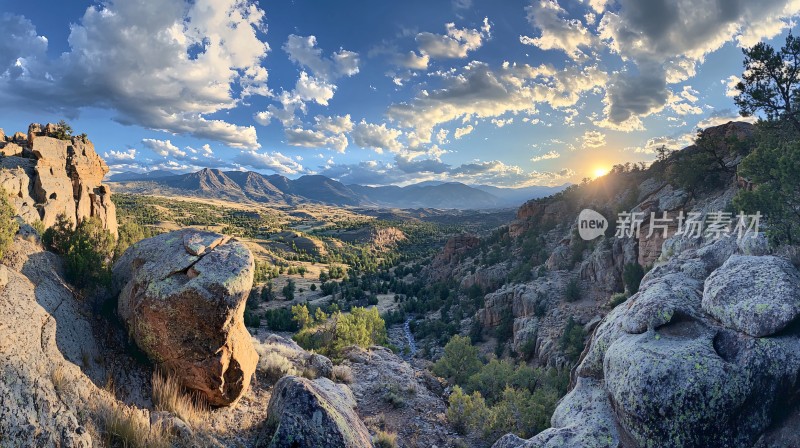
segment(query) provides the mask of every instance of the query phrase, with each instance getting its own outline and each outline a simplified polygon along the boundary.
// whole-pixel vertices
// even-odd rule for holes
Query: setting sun
[[[593,170],[593,177],[596,178],[601,177],[607,174],[609,171],[607,168],[603,167],[598,167]]]

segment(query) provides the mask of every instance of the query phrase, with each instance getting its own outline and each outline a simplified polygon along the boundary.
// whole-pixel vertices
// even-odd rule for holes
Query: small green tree
[[[586,333],[582,326],[575,322],[571,315],[568,320],[565,328],[559,341],[559,345],[569,360],[573,362],[577,361],[584,348],[584,342],[586,335]]]
[[[317,323],[321,323],[326,321],[328,318],[328,316],[322,308],[317,308],[314,313],[314,319]]]
[[[449,398],[449,406],[446,412],[448,419],[453,426],[455,430],[461,434],[466,434],[471,430],[482,430],[489,422],[490,413],[483,398],[479,392],[474,392],[470,395],[465,393],[461,387],[456,384]]]
[[[114,251],[114,260],[118,259],[131,245],[146,238],[153,236],[150,230],[132,221],[126,221],[119,225],[117,242]]]
[[[381,345],[386,343],[387,339],[387,334],[384,321],[380,316],[377,308],[371,308],[355,307],[347,314],[338,313],[335,320],[333,340],[333,345],[332,349],[334,353],[339,353],[342,349],[351,345],[356,345],[362,347],[367,347],[371,345]]]
[[[504,360],[492,359],[489,363],[485,365],[476,373],[469,377],[467,384],[467,390],[472,391],[479,391],[486,400],[490,403],[495,403],[501,398],[506,387],[512,383],[515,373],[515,367],[511,362]]]
[[[565,300],[569,302],[573,302],[577,301],[581,299],[581,292],[579,283],[576,278],[571,278],[568,282],[566,286],[564,294]]]
[[[62,255],[66,253],[68,249],[69,241],[74,231],[74,222],[65,215],[66,214],[61,213],[56,216],[56,221],[51,227],[47,228],[43,234],[42,239],[45,246],[50,250]]]
[[[294,281],[290,279],[289,279],[287,283],[282,290],[282,292],[286,300],[294,300],[295,296],[296,285]]]
[[[785,45],[776,51],[771,45],[763,42],[742,50],[745,56],[742,80],[736,87],[739,94],[733,98],[743,116],[750,116],[760,111],[766,115],[768,121],[776,122],[785,120],[793,126],[795,130],[800,131],[800,97],[798,93],[800,86],[800,40],[790,33],[787,37]]]
[[[639,264],[635,262],[625,264],[623,271],[623,279],[626,289],[630,295],[636,294],[638,292],[641,281],[645,273],[643,267]]]
[[[102,221],[97,216],[83,219],[69,239],[67,249],[64,254],[65,266],[65,272],[67,279],[77,287],[82,288],[94,284],[107,285],[110,281],[110,264],[112,259],[115,242],[113,237],[109,231],[103,227]]]
[[[432,370],[437,375],[448,379],[455,384],[465,384],[468,378],[477,372],[480,368],[482,364],[478,356],[478,349],[471,345],[469,337],[458,335],[454,335],[445,346],[443,355],[434,365]]]
[[[293,319],[302,330],[309,327],[313,324],[313,320],[306,305],[304,304],[298,304],[291,307],[292,317]]]
[[[73,129],[71,127],[66,121],[62,119],[56,125],[56,131],[53,137],[63,140],[71,140],[72,136]]]
[[[754,151],[744,159],[739,167],[739,174],[755,184],[752,190],[740,190],[732,203],[736,209],[751,215],[759,212],[769,223],[766,233],[774,245],[787,244],[797,244],[800,239],[800,197],[797,193],[800,189],[800,178],[797,174],[800,169],[800,139],[779,129],[771,129],[760,125],[760,131],[757,135],[757,142]]]
[[[246,327],[255,328],[260,327],[261,322],[261,318],[259,314],[255,311],[251,309],[246,307],[244,314],[244,323]]]
[[[491,420],[494,432],[498,433],[513,433],[525,438],[531,437],[535,434],[549,427],[549,420],[553,411],[547,407],[551,400],[535,397],[526,389],[519,389],[508,387],[503,392],[502,399],[492,410]]]
[[[16,210],[11,204],[8,199],[8,193],[2,188],[0,188],[0,259],[3,257],[13,241],[14,236],[20,227],[14,217],[16,216]]]

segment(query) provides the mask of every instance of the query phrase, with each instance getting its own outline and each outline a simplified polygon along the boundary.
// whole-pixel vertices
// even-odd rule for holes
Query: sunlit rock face
[[[247,296],[252,286],[254,271],[254,257],[244,244],[220,234],[187,229],[143,240],[130,247],[113,267],[114,283],[119,292],[118,312],[134,341],[159,368],[175,373],[186,388],[199,392],[214,406],[225,406],[236,402],[248,387],[258,360],[251,338],[245,327],[243,317]]]
[[[101,182],[110,169],[96,152],[92,143],[84,135],[65,139],[58,138],[58,127],[53,124],[42,125],[34,123],[30,125],[27,134],[17,133],[10,139],[0,132],[0,153],[4,156],[0,161],[0,184],[7,192],[20,217],[29,224],[41,220],[47,228],[54,224],[58,215],[63,214],[74,224],[88,217],[98,217],[106,229],[116,236],[118,228],[115,207],[111,199],[111,190]]]

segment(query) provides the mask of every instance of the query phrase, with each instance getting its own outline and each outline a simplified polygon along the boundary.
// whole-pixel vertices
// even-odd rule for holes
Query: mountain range
[[[212,198],[239,201],[251,201],[281,205],[291,205],[301,203],[317,203],[339,206],[374,206],[398,208],[483,209],[511,207],[517,206],[528,200],[551,195],[564,189],[568,184],[553,187],[539,186],[516,188],[506,188],[483,185],[472,186],[457,182],[441,182],[429,181],[402,187],[398,186],[377,186],[347,185],[322,175],[305,175],[293,180],[277,174],[265,175],[251,171],[225,171],[206,168],[196,172],[181,174],[165,171],[154,171],[147,173],[121,172],[108,177],[108,181],[115,184],[115,191],[144,194],[162,194]]]

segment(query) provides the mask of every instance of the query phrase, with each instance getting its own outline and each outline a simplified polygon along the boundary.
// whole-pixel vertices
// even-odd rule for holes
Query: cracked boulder
[[[175,373],[185,388],[201,393],[212,406],[225,406],[235,403],[247,388],[259,359],[243,321],[246,298],[252,286],[254,271],[254,260],[250,251],[240,242],[215,233],[186,229],[143,240],[130,247],[113,267],[114,284],[119,292],[118,313],[125,324],[130,336],[158,368]]]

